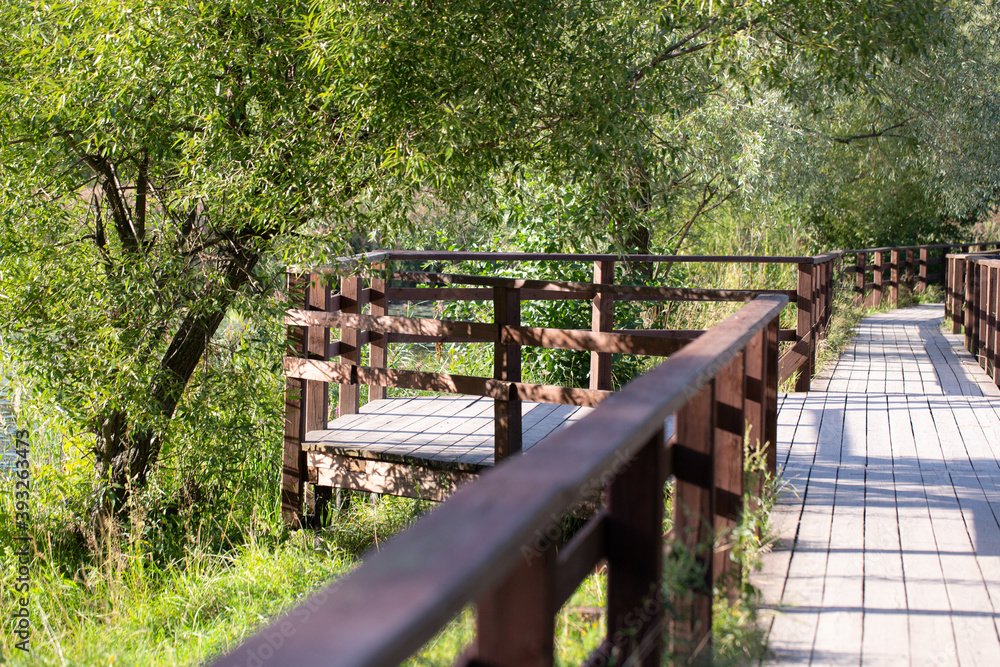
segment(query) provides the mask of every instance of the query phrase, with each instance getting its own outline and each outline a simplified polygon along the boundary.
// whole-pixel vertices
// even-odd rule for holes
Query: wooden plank
[[[306,431],[306,411],[304,401],[306,381],[298,379],[286,378],[284,398],[284,424],[281,484],[281,515],[285,524],[292,527],[300,527],[303,522],[304,483],[306,475],[305,458],[301,449],[301,443]],[[290,300],[308,305],[308,289],[309,277],[286,273],[286,291]],[[297,327],[287,327],[288,353],[302,355],[308,348],[308,329]]]
[[[407,280],[439,284],[475,285],[499,288],[548,291],[554,293],[565,292],[569,293],[612,294],[616,300],[683,301],[734,301],[738,302],[751,301],[763,294],[783,295],[788,293],[784,290],[720,290],[696,288],[675,288],[588,283],[547,280],[532,280],[486,276],[421,272],[396,272],[391,275],[392,280]]]
[[[284,399],[284,432],[283,439],[281,485],[280,495],[281,501],[281,513],[283,521],[290,526],[297,527],[301,524],[304,483],[306,475],[306,461],[301,449],[301,406],[300,402],[303,380],[287,378]]]
[[[977,282],[976,278],[978,274],[974,262],[966,260],[965,264],[966,274],[964,283],[965,287],[964,300],[964,327],[965,347],[975,357],[975,351],[973,346],[974,336],[974,329],[976,321],[975,312],[975,286]]]
[[[999,300],[998,295],[998,269],[987,264],[985,264],[985,275],[987,279],[986,302],[986,317],[987,321],[985,346],[985,371],[992,377],[997,378],[996,364],[997,356],[997,308]]]
[[[424,499],[441,502],[448,498],[461,486],[477,478],[477,474],[456,470],[445,470],[440,468],[359,458],[328,452],[311,451],[307,453],[307,465],[316,475],[315,482],[319,485],[337,488]]]
[[[870,463],[865,474],[864,573],[864,636],[862,644],[862,664],[875,665],[910,664],[908,628],[906,615],[907,605],[902,558],[900,547],[899,521],[896,513],[897,501],[893,480],[892,465],[874,469]],[[876,436],[873,441],[882,440]]]
[[[683,291],[660,294],[634,293],[618,295],[617,301],[646,301],[650,302],[669,301],[747,301],[760,294],[779,294],[794,298],[796,290],[718,290],[691,288],[675,288]],[[393,301],[492,301],[492,289],[488,287],[389,287],[388,298]],[[593,291],[583,290],[574,290],[530,289],[526,288],[521,291],[522,301],[583,300],[593,300],[597,294]]]
[[[655,356],[669,356],[685,346],[690,341],[658,336],[635,335],[616,332],[601,332],[547,328],[540,327],[506,326],[501,329],[501,340],[525,346],[608,353],[633,354]]]
[[[286,357],[284,363],[286,377],[318,380],[330,382],[347,382],[430,391],[492,397],[507,396],[509,391],[510,383],[493,379],[461,375],[390,369],[378,369],[367,367]]]
[[[919,471],[910,469],[895,473],[897,493],[907,498],[907,502],[899,503],[897,509],[900,525],[899,534],[908,609],[918,612],[907,615],[910,656],[924,656],[941,665],[958,665],[954,632],[950,618],[951,608],[928,507],[929,499],[938,491],[933,487],[926,487]]]
[[[905,260],[904,281],[907,288],[911,293],[914,292],[915,285],[914,282],[914,249],[910,248],[905,250]]]
[[[453,261],[488,261],[492,262],[511,261],[516,262],[539,261],[561,261],[574,262],[617,261],[659,263],[665,262],[714,263],[733,263],[795,264],[814,259],[810,257],[774,256],[708,255],[671,255],[637,254],[619,255],[615,254],[486,252],[472,251],[404,251],[394,250],[379,254],[379,262],[384,258],[403,260],[413,260],[428,261],[436,260]]]
[[[761,332],[750,341],[745,353],[745,374],[744,385],[745,389],[744,410],[748,427],[747,432],[748,443],[751,448],[762,448],[766,441],[764,434],[765,412],[765,374],[767,351],[767,330]]]
[[[794,346],[788,349],[785,353],[781,355],[778,362],[779,368],[779,382],[782,383],[792,376],[792,374],[801,369],[809,362],[809,354],[811,347],[813,333],[809,332],[805,338],[798,340]],[[804,391],[796,385],[796,391]]]
[[[951,618],[959,664],[1000,664],[1000,647],[993,618],[996,612],[989,600],[989,595],[978,569],[973,564],[975,550],[951,480],[946,472],[928,470],[923,473],[924,484],[942,491],[934,494],[935,502],[929,503],[930,515],[948,595],[952,608]]]
[[[388,299],[394,301],[492,301],[493,295],[492,289],[483,287],[394,287],[390,286],[387,291]]]
[[[615,392],[607,391],[582,389],[552,385],[542,385],[517,382],[515,386],[522,401],[531,401],[589,407],[595,407],[605,400],[612,396]]]
[[[305,381],[302,387],[302,418],[306,431],[325,427],[329,414],[328,385],[323,382]],[[324,359],[329,341],[329,333],[324,327],[308,326],[305,330],[304,346],[301,351],[304,358],[317,359]],[[330,289],[323,276],[311,274],[305,290],[305,304],[307,308],[325,309],[330,299]]]
[[[563,406],[551,406],[557,408],[524,430],[523,436],[525,449],[529,448],[560,428],[564,427],[567,423],[578,419],[577,412],[582,409]],[[584,408],[581,416],[589,410]]]
[[[779,344],[780,324],[778,320],[773,320],[766,330],[764,370],[765,368],[764,393],[764,417],[763,430],[764,442],[768,444],[767,463],[767,470],[776,477],[778,473],[777,457],[778,437],[778,388],[780,375],[779,368]]]
[[[830,543],[824,575],[824,584],[822,594],[822,612],[818,614],[812,656],[812,660],[819,664],[859,664],[861,656],[864,610],[864,583],[865,471],[857,467],[831,471],[835,478]]]
[[[496,324],[389,316],[373,316],[349,313],[330,313],[289,310],[284,321],[288,324],[303,325],[305,324],[337,328],[364,329],[374,332],[445,338],[458,342],[494,342],[498,336]]]

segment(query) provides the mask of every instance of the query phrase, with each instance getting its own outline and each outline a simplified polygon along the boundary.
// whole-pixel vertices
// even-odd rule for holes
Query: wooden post
[[[304,521],[303,510],[304,484],[306,477],[306,460],[301,445],[308,431],[325,428],[328,411],[328,387],[326,383],[287,378],[286,382],[285,399],[285,418],[282,465],[281,508],[283,520],[290,526],[301,527]],[[322,276],[315,274],[308,275],[287,273],[286,283],[290,303],[300,302],[305,309],[325,309],[329,299],[329,293]],[[305,358],[324,359],[328,333],[324,327],[288,327],[288,354]]]
[[[341,280],[341,311],[345,313],[360,314],[364,309],[364,291],[362,287],[362,280],[360,276],[347,276]],[[359,365],[361,360],[360,339],[361,332],[355,329],[342,327],[340,337],[341,343],[340,358],[342,363],[353,365]],[[357,414],[360,409],[360,387],[356,384],[341,384],[339,391],[339,416]]]
[[[590,380],[589,385],[591,390],[612,390],[612,354],[607,352],[591,352]],[[614,310],[613,294],[607,293],[596,293],[593,299],[592,308],[592,330],[596,332],[609,332],[613,330]],[[594,261],[594,284],[614,284],[615,263],[611,261]]]
[[[1000,364],[1000,267],[994,267],[990,269],[991,273],[991,309],[994,324],[992,332],[993,337],[992,348],[993,352],[992,357],[992,376],[996,385],[1000,387],[1000,370],[997,369]]]
[[[889,300],[892,308],[898,307],[899,299],[900,273],[900,251],[894,247],[890,252],[890,291]]]
[[[764,426],[766,419],[766,395],[765,385],[768,347],[767,342],[768,330],[764,329],[752,338],[746,348],[744,385],[745,389],[744,411],[748,427],[747,436],[750,447],[755,448],[762,448],[766,442],[764,434]]]
[[[943,261],[943,270],[945,289],[945,320],[953,323],[954,319],[954,306],[955,270],[955,259],[945,254]]]
[[[764,439],[768,446],[767,453],[767,460],[768,472],[775,476],[777,475],[777,429],[779,370],[780,342],[779,344],[780,318],[776,317],[767,327],[764,396],[765,419],[764,424]]]
[[[520,326],[520,290],[496,286],[493,290],[494,298],[494,318],[497,328],[497,337],[494,354],[494,378],[511,382],[521,382],[521,357],[519,344],[504,344],[503,326]],[[522,417],[521,402],[516,387],[512,386],[509,395],[504,398],[497,398],[494,403],[495,413],[494,431],[495,435],[495,465],[522,450]]]
[[[977,303],[976,348],[976,356],[981,367],[985,370],[988,351],[985,346],[988,335],[987,303],[989,298],[988,269],[983,263],[977,263],[978,274],[976,299]]]
[[[554,663],[555,607],[555,545],[551,545],[529,558],[519,558],[513,570],[494,591],[480,600],[477,605],[477,634],[474,651],[475,659],[471,664],[488,665],[492,667],[551,667]]]
[[[811,314],[811,328],[815,333],[814,337],[817,343],[821,335],[819,324],[821,319],[822,307],[822,264],[813,263],[812,268],[812,280],[813,290]]]
[[[884,297],[883,290],[883,254],[880,250],[873,253],[874,273],[874,286],[872,294],[872,307],[877,308],[881,306]]]
[[[929,248],[923,245],[919,250],[918,275],[916,289],[916,293],[924,293],[929,287],[928,282]]]
[[[987,321],[985,343],[985,370],[991,377],[995,376],[995,370],[997,323],[997,271],[993,267],[984,265],[986,290],[985,307]]]
[[[386,296],[387,286],[386,276],[388,272],[383,264],[374,264],[372,268],[372,276],[370,282],[370,311],[372,316],[383,316],[388,314],[388,304]],[[370,360],[369,365],[374,368],[388,368],[388,343],[386,334],[371,332],[370,337]],[[369,402],[386,398],[388,388],[380,386],[369,386],[368,393]]]
[[[306,466],[305,454],[301,448],[301,402],[303,380],[286,378],[285,399],[281,489],[281,514],[284,522],[295,529],[302,526],[302,506]]]
[[[835,279],[836,267],[835,262],[839,263],[840,258],[828,260],[825,265],[826,269],[826,273],[824,281],[825,288],[824,303],[822,319],[822,326],[824,333],[824,337],[829,327],[829,323],[832,313],[832,306],[835,295],[836,284]]]
[[[828,261],[824,261],[816,266],[816,275],[818,279],[818,284],[817,288],[818,296],[818,306],[816,315],[817,333],[819,338],[825,337],[826,312],[828,299],[829,289],[828,279],[829,273],[828,271],[829,265]]]
[[[976,266],[973,260],[967,257],[965,261],[966,275],[965,279],[964,300],[964,328],[965,346],[968,351],[975,356],[974,345],[974,338],[973,334],[976,321],[975,313],[976,301],[976,276],[977,278]]]
[[[773,474],[777,474],[777,454],[775,446],[777,427],[778,351],[779,320],[777,318],[749,341],[745,354],[745,391],[744,408],[745,418],[749,426],[747,436],[751,447],[766,448],[767,471]]]
[[[746,424],[745,399],[745,352],[741,352],[718,373],[715,379],[715,441],[713,454],[715,469],[715,534],[723,536],[723,544],[730,545],[732,533],[742,514],[742,503],[744,488],[744,437]],[[738,565],[731,560],[731,546],[724,546],[714,552],[713,577],[720,587],[725,588],[730,601],[734,601],[738,595],[742,582],[741,572]]]
[[[700,570],[694,586],[684,597],[675,603],[674,654],[693,662],[700,657],[711,656],[712,602],[714,523],[715,508],[713,447],[714,425],[714,382],[705,386],[677,415],[676,441],[674,445],[675,505],[674,529],[677,542],[692,555]]]
[[[867,268],[867,253],[859,252],[856,256],[855,293],[855,305],[859,307],[865,305]]]
[[[795,391],[808,392],[814,371],[815,355],[815,341],[812,329],[814,304],[812,300],[813,290],[813,265],[809,263],[798,264],[797,317],[796,337],[798,341],[806,341],[805,359],[799,368],[799,376],[795,387]]]
[[[608,574],[607,625],[607,639],[618,659],[615,664],[640,665],[654,667],[660,664],[665,603],[661,584],[663,568],[663,498],[665,479],[663,475],[664,433],[657,431],[625,469],[609,485],[607,493],[608,520],[606,541]]]
[[[951,288],[950,292],[952,308],[952,333],[957,335],[962,332],[964,321],[963,315],[965,294],[966,262],[965,258],[954,257],[951,261]]]
[[[905,282],[907,289],[910,293],[914,292],[914,248],[910,248],[905,251],[906,255],[905,264]]]

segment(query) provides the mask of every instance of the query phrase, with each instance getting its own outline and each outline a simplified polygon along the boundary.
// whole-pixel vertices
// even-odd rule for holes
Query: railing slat
[[[712,550],[715,534],[711,517],[715,516],[713,441],[714,421],[714,381],[703,387],[677,415],[677,430],[676,441],[672,448],[674,472],[676,480],[674,502],[674,534],[676,542],[683,546],[686,558],[693,558],[699,569],[695,586],[686,595],[676,602],[673,628],[674,654],[693,663],[698,655],[711,655],[713,561]]]
[[[653,434],[634,458],[609,485],[607,503],[608,516],[606,549],[608,570],[607,637],[617,664],[641,665],[653,667],[659,664],[663,634],[664,600],[661,582],[663,572],[662,553],[663,497],[665,480],[663,476],[664,438],[662,427]]]

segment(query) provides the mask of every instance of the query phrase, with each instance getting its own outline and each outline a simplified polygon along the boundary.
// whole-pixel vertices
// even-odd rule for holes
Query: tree
[[[848,88],[872,70],[879,54],[917,50],[938,33],[938,3],[928,0],[863,4],[838,0],[781,3],[670,3],[443,1],[425,3],[373,1],[264,3],[253,0],[154,3],[143,0],[56,3],[13,0],[0,9],[6,30],[0,41],[0,169],[3,227],[0,237],[3,342],[17,361],[16,373],[37,383],[79,429],[90,431],[99,485],[94,506],[97,517],[126,514],[131,493],[144,487],[171,435],[171,422],[206,348],[238,297],[270,290],[268,263],[275,258],[313,260],[344,249],[351,234],[390,242],[408,228],[407,205],[425,194],[459,204],[504,184],[528,166],[575,188],[595,212],[588,220],[594,229],[634,230],[655,214],[654,200],[688,179],[681,156],[699,148],[700,141],[661,140],[656,131],[699,109],[718,87],[758,81],[794,93],[817,84]]]

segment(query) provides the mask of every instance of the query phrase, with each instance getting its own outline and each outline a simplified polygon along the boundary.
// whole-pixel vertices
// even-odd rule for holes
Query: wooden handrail
[[[483,474],[479,480],[459,490],[448,502],[396,537],[358,569],[295,608],[215,664],[234,667],[254,658],[268,665],[391,665],[404,660],[470,601],[499,613],[489,602],[496,594],[513,603],[527,601],[512,577],[533,579],[564,591],[582,579],[600,559],[609,559],[609,602],[621,624],[621,604],[660,604],[650,618],[663,619],[663,606],[651,592],[659,590],[659,572],[639,586],[643,594],[635,598],[636,583],[619,571],[619,559],[640,556],[656,564],[661,552],[658,522],[652,541],[641,531],[623,531],[624,515],[642,514],[654,498],[662,508],[662,488],[669,465],[664,458],[664,420],[678,412],[678,434],[690,431],[684,409],[737,360],[744,360],[753,339],[775,332],[777,319],[788,298],[765,294],[599,405],[591,414],[535,446],[531,452]],[[560,576],[553,544],[536,546],[537,536],[549,533],[553,520],[606,486],[611,489],[610,511],[591,520],[602,538],[589,543],[587,559],[572,564],[573,577]],[[702,483],[706,472],[682,462],[699,462],[700,441],[679,435],[670,452],[689,452],[671,466],[681,486]],[[630,486],[631,499],[616,481],[645,476],[644,491]],[[662,622],[635,625],[636,638],[662,631]],[[608,640],[622,651],[628,651],[626,636],[612,634]],[[701,519],[713,523],[716,512],[699,507]],[[551,600],[543,614],[554,615],[557,610]],[[735,399],[742,415],[743,397]],[[760,424],[761,416],[746,415]],[[739,387],[746,387],[739,373]]]
[[[501,287],[551,293],[565,293],[577,299],[589,299],[598,294],[610,294],[621,300],[625,297],[633,297],[637,300],[713,301],[731,301],[742,302],[749,301],[761,294],[790,294],[784,290],[717,290],[694,288],[676,288],[573,282],[550,280],[538,280],[485,276],[406,271],[391,274],[391,279],[441,284]]]

